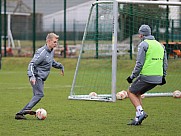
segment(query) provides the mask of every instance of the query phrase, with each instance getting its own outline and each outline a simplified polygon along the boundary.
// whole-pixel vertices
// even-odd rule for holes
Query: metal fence
[[[1,0],[0,5],[1,9],[0,22],[0,28],[1,42],[0,40],[2,56],[10,56],[14,55],[21,56],[30,56],[34,53],[36,49],[44,44],[46,35],[50,32],[54,32],[60,36],[59,45],[64,48],[67,45],[74,45],[79,44],[82,39],[83,34],[89,10],[90,4],[93,1],[87,0],[74,1],[68,0],[51,0],[53,1],[45,0]],[[11,47],[14,51],[13,55],[9,50]]]
[[[0,36],[1,34],[0,43],[0,50],[1,56],[32,56],[37,48],[45,44],[45,39],[46,35],[50,32],[54,32],[60,36],[59,45],[57,51],[57,55],[61,57],[65,57],[70,56],[71,58],[73,53],[75,57],[75,52],[70,52],[75,50],[75,46],[79,47],[82,39],[86,23],[88,18],[89,12],[91,5],[95,0],[77,0],[75,1],[69,0],[11,0],[0,0],[0,8],[1,12],[0,17]],[[169,37],[168,41],[180,41],[181,37],[180,27],[181,22],[180,19],[175,19],[173,20],[168,20],[170,25],[167,34]],[[165,35],[166,31],[165,33],[158,32],[156,28],[153,32],[154,36],[159,40],[160,35]],[[123,33],[128,34],[127,32],[123,32],[117,37],[123,40],[130,37],[129,35],[123,35]],[[127,28],[129,23],[124,23],[126,25],[121,27]],[[179,46],[175,46],[180,49],[180,44]],[[137,27],[135,27],[136,31],[137,33]]]

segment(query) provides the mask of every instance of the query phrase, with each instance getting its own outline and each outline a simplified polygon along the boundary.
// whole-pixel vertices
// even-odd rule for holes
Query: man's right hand
[[[36,78],[32,77],[31,76],[30,81],[34,86],[36,82]]]

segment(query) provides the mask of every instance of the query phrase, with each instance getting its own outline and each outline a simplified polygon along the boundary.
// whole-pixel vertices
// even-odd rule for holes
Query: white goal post
[[[88,19],[85,29],[81,47],[78,59],[74,76],[70,93],[70,95],[67,99],[76,100],[88,100],[109,101],[114,102],[116,101],[117,79],[117,61],[118,43],[117,39],[118,35],[118,14],[119,16],[118,9],[118,4],[130,4],[137,5],[139,4],[150,5],[177,6],[181,6],[181,2],[161,1],[147,1],[125,0],[114,0],[112,1],[97,1],[93,3],[90,9],[90,13]],[[91,49],[93,49],[95,53],[96,58],[100,55],[106,55],[108,56],[103,56],[103,58],[109,58],[108,54],[112,55],[111,56],[111,71],[107,70],[106,72],[110,72],[111,74],[111,80],[110,82],[111,86],[109,94],[105,93],[99,93],[95,96],[91,96],[90,97],[89,92],[95,92],[96,85],[100,85],[99,81],[97,82],[99,83],[92,82],[90,78],[88,79],[90,80],[84,81],[87,79],[83,77],[90,76],[87,72],[84,76],[79,76],[79,74],[84,74],[84,72],[81,72],[80,68],[82,64],[81,63],[82,59],[88,61],[88,59],[92,57],[86,55],[84,59],[82,56],[86,53],[90,52]],[[95,29],[97,31],[94,35],[94,41],[96,41],[94,46],[90,41],[90,39],[87,40],[89,40],[88,44],[92,45],[89,48],[86,44],[85,41],[89,33],[88,30],[91,22],[90,22],[92,15],[93,8],[95,8],[96,12],[98,11],[98,7],[94,7],[101,4],[112,4],[112,20],[110,20],[112,25],[112,37],[111,44],[107,42],[108,46],[106,46],[107,49],[104,48],[104,52],[100,54],[101,47],[102,49],[105,43],[101,43],[99,37],[97,37],[97,32],[98,34],[99,30]],[[102,22],[100,21],[107,17],[105,17],[100,15],[100,16],[95,13],[94,25],[93,28],[97,28],[98,27],[96,21]],[[159,93],[161,94],[155,93],[150,93],[152,94],[147,93],[146,96],[172,96],[172,93]],[[87,64],[93,65],[94,61],[92,58],[91,63],[87,63],[83,62],[84,66],[89,65]],[[94,72],[93,73],[90,65],[87,70],[91,69],[91,75],[95,73]],[[97,89],[99,92],[99,89],[103,88],[104,84],[103,84]],[[105,54],[105,50],[107,51],[110,46],[111,52],[106,52]],[[78,89],[85,90],[85,92],[81,91],[79,92],[77,91]],[[107,32],[109,28],[108,28],[103,32],[107,34]],[[94,76],[93,80],[100,80]],[[79,81],[78,82],[79,79],[77,78],[83,78]],[[102,25],[101,29],[105,28]],[[96,19],[100,17],[100,20]],[[92,35],[92,29],[90,29]],[[90,85],[91,89],[87,87],[89,87]],[[105,7],[105,9],[107,8],[109,7]],[[97,45],[98,43],[100,47]],[[105,78],[104,76],[102,80]],[[85,84],[82,82],[86,82]],[[104,62],[103,64],[100,65],[104,65]],[[85,66],[84,69],[86,69]],[[102,72],[97,72],[100,73]]]

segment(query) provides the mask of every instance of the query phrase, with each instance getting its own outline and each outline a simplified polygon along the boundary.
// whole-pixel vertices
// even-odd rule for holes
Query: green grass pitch
[[[130,119],[134,117],[135,113],[132,105],[128,99],[120,100],[114,103],[108,102],[82,101],[70,100],[67,99],[69,95],[77,59],[56,59],[65,65],[65,76],[63,77],[59,75],[59,71],[55,69],[52,69],[49,77],[45,84],[44,93],[45,91],[45,96],[33,109],[35,110],[42,107],[46,109],[48,113],[47,119],[42,121],[38,120],[33,116],[27,115],[27,120],[14,120],[15,113],[25,106],[32,96],[32,91],[26,74],[28,64],[31,58],[2,58],[2,68],[0,72],[0,136],[29,136],[33,135],[54,136],[118,136],[122,135],[131,136],[176,136],[180,135],[181,109],[181,99],[175,99],[171,97],[161,97],[147,98],[143,99],[144,109],[149,115],[147,119],[143,121],[142,126],[128,126],[126,125]],[[175,84],[181,90],[180,84],[181,60],[173,60],[169,60],[169,66],[167,80],[167,84],[162,87],[158,87],[156,91],[160,89],[168,91],[168,90],[173,91],[177,88],[174,88]],[[121,80],[123,80],[124,88],[128,87],[128,83],[124,81],[131,72],[131,71],[134,66],[135,61],[123,60],[122,67],[125,63],[126,68],[117,72],[123,72]]]

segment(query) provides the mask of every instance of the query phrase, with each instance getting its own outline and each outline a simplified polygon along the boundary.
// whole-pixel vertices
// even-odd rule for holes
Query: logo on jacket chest
[[[52,63],[52,57],[50,55],[46,55],[46,59],[45,59],[47,63]]]

